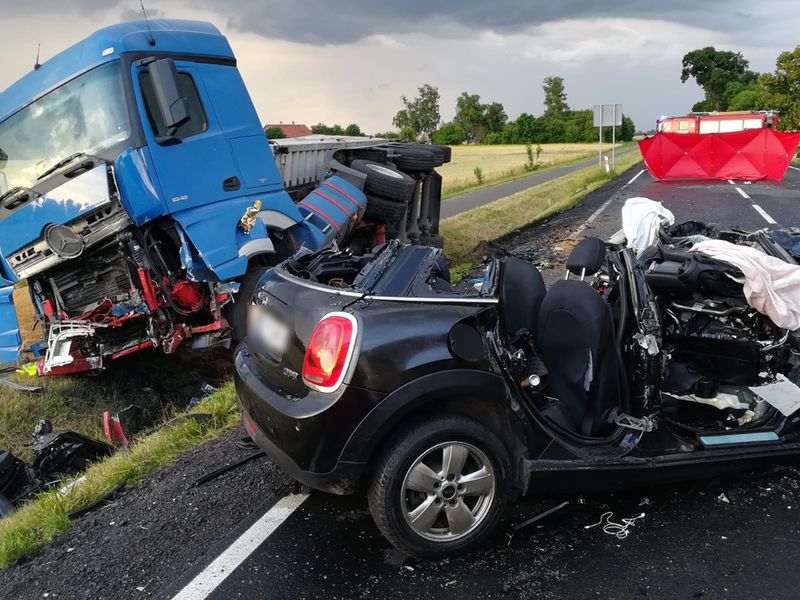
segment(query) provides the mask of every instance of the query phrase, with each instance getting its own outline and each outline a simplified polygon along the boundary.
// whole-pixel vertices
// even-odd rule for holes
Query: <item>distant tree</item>
[[[681,81],[685,83],[688,79],[693,78],[704,91],[705,97],[703,101],[695,105],[694,109],[715,110],[727,110],[730,97],[725,93],[730,83],[737,82],[747,86],[756,81],[757,75],[749,69],[749,61],[739,52],[717,50],[710,46],[700,49],[696,49],[684,55],[682,62]]]
[[[778,55],[775,72],[762,74],[759,79],[759,83],[765,88],[764,106],[773,109],[780,111],[779,128],[783,130],[792,130],[800,127],[800,45],[793,50],[784,52]]]
[[[498,102],[493,102],[485,106],[484,117],[486,127],[489,133],[498,133],[502,132],[503,128],[509,120],[502,104]]]
[[[618,139],[622,141],[632,141],[635,134],[636,128],[634,123],[630,117],[623,114],[622,121],[622,125],[618,133]]]
[[[467,141],[481,143],[487,130],[485,116],[485,107],[481,104],[479,95],[462,92],[456,102],[456,109],[454,122],[459,125],[466,135]]]
[[[417,141],[417,137],[418,137],[417,133],[413,128],[409,127],[403,127],[400,131],[399,136],[402,141],[409,142],[413,142]]]
[[[378,138],[393,139],[400,139],[400,132],[396,131],[386,131],[388,132],[376,133],[375,132],[374,137]]]
[[[344,134],[348,136],[362,136],[364,135],[358,125],[353,123],[347,126],[344,130]]]
[[[401,129],[401,135],[405,129],[414,132],[414,138],[421,136],[428,138],[437,128],[441,120],[439,105],[440,101],[439,89],[428,84],[418,87],[418,94],[414,99],[410,100],[404,95],[400,97],[404,107],[396,115],[393,120],[393,124]]]
[[[454,122],[450,122],[445,124],[433,133],[430,140],[435,144],[448,145],[459,145],[463,143],[465,139],[465,132],[459,124]]]
[[[337,124],[330,126],[323,123],[319,123],[312,126],[311,129],[312,133],[320,135],[334,135],[338,136],[345,135],[345,131],[343,127]]]
[[[727,107],[728,110],[736,111],[745,110],[764,110],[769,108],[767,102],[767,89],[757,82],[747,86],[735,86],[731,92]]]
[[[264,130],[266,137],[271,140],[277,139],[281,139],[286,137],[282,129],[278,127],[265,127]]]
[[[569,109],[567,102],[567,97],[563,78],[555,76],[548,76],[543,81],[544,100],[545,110],[544,116],[557,119],[562,117]]]

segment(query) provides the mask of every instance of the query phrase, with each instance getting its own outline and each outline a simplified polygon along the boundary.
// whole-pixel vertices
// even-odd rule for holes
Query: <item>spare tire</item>
[[[377,195],[383,198],[405,203],[411,199],[414,191],[416,182],[413,178],[389,166],[366,160],[357,159],[352,161],[350,167],[367,175],[364,186],[365,193]]]
[[[395,200],[373,195],[367,195],[367,205],[364,218],[375,222],[389,225],[394,228],[399,223],[406,211],[408,206],[407,202],[399,202]]]
[[[416,145],[412,147],[397,148],[399,156],[393,160],[398,168],[404,171],[418,172],[421,171],[429,171],[434,169],[436,165],[436,156],[431,148]]]
[[[445,153],[442,147],[433,145],[427,147],[433,152],[435,160],[434,167],[438,167],[443,165],[445,161]]]

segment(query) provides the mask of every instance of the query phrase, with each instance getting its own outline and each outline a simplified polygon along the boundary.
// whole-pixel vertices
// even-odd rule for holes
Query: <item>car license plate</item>
[[[248,335],[258,338],[270,351],[281,355],[287,351],[289,345],[290,335],[290,331],[288,326],[262,307],[251,305],[249,310],[248,327]]]

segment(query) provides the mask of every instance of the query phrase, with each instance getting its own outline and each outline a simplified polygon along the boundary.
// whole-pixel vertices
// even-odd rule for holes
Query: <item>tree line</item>
[[[437,144],[456,145],[465,143],[480,144],[511,144],[578,143],[598,141],[598,131],[593,125],[592,109],[574,110],[569,107],[563,77],[551,76],[543,80],[544,102],[544,113],[538,117],[524,112],[515,121],[509,119],[502,103],[496,102],[483,103],[479,95],[463,92],[456,100],[455,115],[452,121],[442,123],[439,107],[440,101],[439,89],[429,84],[422,85],[413,99],[401,96],[403,107],[393,119],[394,125],[400,128],[399,137],[407,140],[428,139]],[[623,115],[622,126],[617,131],[618,140],[630,141],[635,133],[634,122],[628,117]],[[611,128],[604,128],[605,141],[611,140]]]
[[[704,92],[704,98],[692,106],[692,110],[698,112],[752,110],[776,110],[780,113],[779,128],[783,130],[800,128],[800,47],[782,53],[777,57],[775,71],[766,73],[756,73],[750,69],[748,60],[739,52],[717,50],[711,46],[690,51],[682,59],[681,82],[694,79]]]

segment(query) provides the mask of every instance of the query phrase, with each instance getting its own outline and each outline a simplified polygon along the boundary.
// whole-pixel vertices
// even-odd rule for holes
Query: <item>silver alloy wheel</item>
[[[496,480],[493,466],[485,454],[473,445],[458,440],[439,444],[423,452],[412,464],[404,478],[401,489],[401,503],[406,521],[415,533],[426,539],[437,542],[449,542],[467,535],[475,530],[487,516],[492,506],[496,489]]]
[[[370,164],[366,166],[371,170],[396,179],[402,179],[402,174],[398,172],[388,168],[381,165],[374,164]]]

